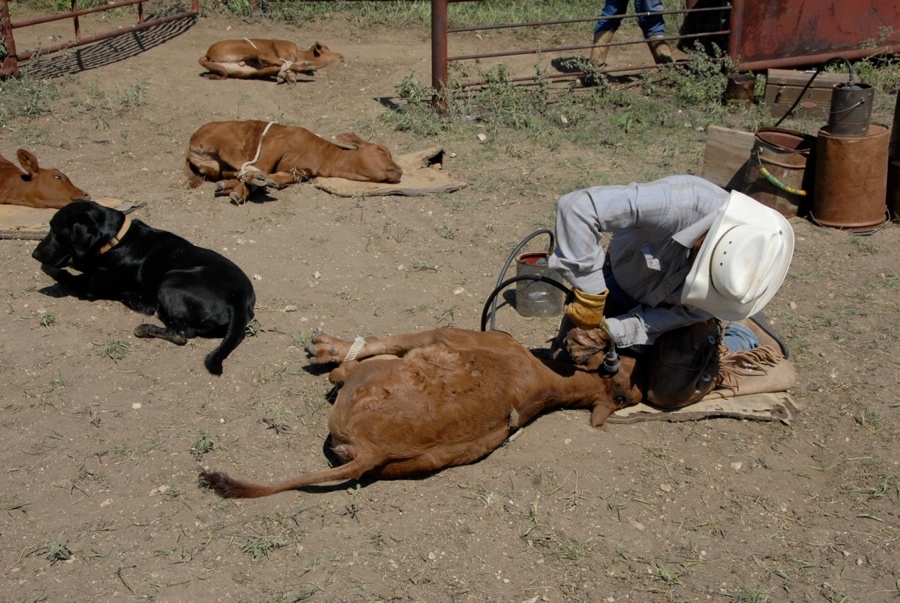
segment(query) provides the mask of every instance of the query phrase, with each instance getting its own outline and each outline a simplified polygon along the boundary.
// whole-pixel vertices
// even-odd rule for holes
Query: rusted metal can
[[[779,128],[759,128],[755,136],[754,146],[745,173],[743,192],[761,203],[778,211],[787,217],[805,214],[808,209],[813,179],[812,173],[815,163],[810,161],[816,142],[815,138],[796,131]]]
[[[811,213],[813,221],[822,225],[841,228],[856,232],[869,230],[884,223],[887,218],[887,188],[889,127],[872,123],[864,136],[841,136],[833,134],[826,126],[819,131],[817,138],[814,197]]]
[[[834,136],[868,136],[874,100],[874,88],[867,84],[846,84],[840,83],[833,86],[827,131]]]

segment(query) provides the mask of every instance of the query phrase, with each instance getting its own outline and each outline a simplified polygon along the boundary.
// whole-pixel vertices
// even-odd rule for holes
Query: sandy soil
[[[898,390],[900,229],[891,224],[867,239],[793,220],[799,243],[790,277],[767,311],[792,344],[800,377],[792,395],[805,409],[791,424],[730,420],[612,425],[605,432],[591,429],[586,411],[559,411],[537,419],[514,441],[478,463],[419,479],[358,484],[247,501],[226,501],[196,486],[202,465],[265,482],[324,467],[330,387],[323,372],[308,369],[302,347],[313,328],[344,337],[393,334],[449,325],[478,329],[483,303],[515,243],[548,220],[561,189],[523,196],[518,185],[548,177],[566,156],[615,164],[609,148],[530,150],[528,156],[478,155],[479,141],[451,149],[445,169],[473,185],[453,194],[425,197],[338,198],[302,183],[238,208],[213,195],[213,186],[188,189],[181,171],[186,140],[205,121],[244,118],[277,119],[305,126],[327,137],[350,129],[404,153],[434,144],[389,130],[376,120],[404,76],[430,81],[429,39],[424,29],[357,29],[341,17],[318,22],[313,30],[208,16],[159,43],[128,37],[117,42],[129,58],[113,61],[99,52],[60,57],[47,68],[63,92],[52,116],[12,122],[0,132],[0,153],[9,158],[23,145],[93,194],[146,203],[134,216],[226,254],[254,278],[261,330],[233,352],[220,379],[206,374],[201,361],[216,342],[202,339],[183,347],[130,335],[142,318],[118,303],[80,301],[59,290],[30,257],[36,241],[0,240],[0,339],[2,466],[0,541],[0,601],[489,601],[519,603],[578,601],[890,601],[900,596],[897,565],[900,405]],[[318,38],[348,59],[297,85],[203,79],[197,59],[212,42],[225,37],[284,37],[308,45]],[[528,346],[541,347],[555,333],[556,319],[524,319],[505,307],[497,323]],[[461,51],[481,50],[487,42],[473,36],[461,39]],[[116,340],[130,346],[118,361],[103,352]],[[656,170],[653,155],[626,176]]]

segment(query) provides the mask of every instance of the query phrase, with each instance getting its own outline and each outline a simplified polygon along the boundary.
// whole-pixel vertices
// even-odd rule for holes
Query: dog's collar
[[[130,218],[126,215],[123,223],[116,235],[97,251],[96,255],[101,255],[109,251],[113,248],[118,245],[129,229],[131,224]]]

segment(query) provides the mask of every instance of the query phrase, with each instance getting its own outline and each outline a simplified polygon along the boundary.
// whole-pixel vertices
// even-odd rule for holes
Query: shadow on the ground
[[[137,56],[170,40],[188,31],[197,21],[197,16],[189,16],[181,19],[177,19],[141,30],[99,41],[93,44],[45,55],[38,56],[21,65],[20,69],[31,76],[43,79],[57,78],[102,67]],[[148,21],[156,17],[148,17]]]

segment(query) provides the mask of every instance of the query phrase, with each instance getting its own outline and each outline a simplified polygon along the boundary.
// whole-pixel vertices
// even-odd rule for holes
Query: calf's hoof
[[[246,185],[255,188],[278,187],[278,184],[268,175],[260,171],[252,171],[244,183]]]
[[[351,344],[342,340],[331,337],[317,331],[313,331],[310,342],[304,347],[310,364],[326,364],[340,362],[346,355]]]
[[[228,196],[233,204],[238,205],[242,205],[247,200],[236,192],[231,192]]]

